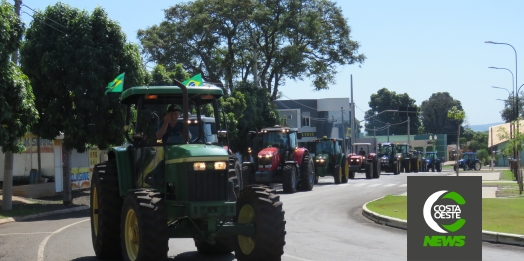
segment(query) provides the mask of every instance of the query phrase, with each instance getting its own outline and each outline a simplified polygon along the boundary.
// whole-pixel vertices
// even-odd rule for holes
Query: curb
[[[381,197],[374,200],[370,201],[366,203],[362,206],[362,215],[374,222],[380,224],[396,228],[407,230],[407,220],[404,220],[383,215],[377,213],[372,211],[367,208],[367,204],[385,197]],[[482,230],[482,241],[493,243],[505,244],[512,245],[520,246],[524,246],[524,235],[497,232]]]
[[[84,210],[86,210],[90,208],[89,206],[79,206],[77,207],[69,208],[47,212],[36,214],[24,216],[17,217],[13,217],[0,219],[0,225],[2,224],[21,221],[47,216],[51,215],[58,214],[73,212]]]

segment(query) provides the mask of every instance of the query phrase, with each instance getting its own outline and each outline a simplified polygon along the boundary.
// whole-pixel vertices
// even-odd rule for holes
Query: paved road
[[[312,192],[285,194],[281,196],[286,213],[287,231],[285,253],[282,260],[402,260],[406,260],[406,244],[407,240],[406,231],[378,225],[369,221],[361,215],[361,206],[366,202],[387,194],[400,194],[407,190],[407,175],[383,175],[377,180],[366,180],[362,174],[358,174],[356,179],[342,185],[332,185],[332,178],[321,178],[319,183]],[[91,244],[89,216],[87,211],[63,214],[29,221],[5,224],[0,226],[0,260],[16,260],[59,261],[66,260],[85,261],[96,260]],[[169,256],[171,260],[202,260],[225,261],[234,260],[233,254],[219,257],[207,257],[198,255],[191,239],[171,239],[169,243]],[[524,248],[518,247],[483,243],[483,260],[521,260],[524,255]],[[445,171],[441,173],[421,173],[408,175],[446,175],[451,173]]]

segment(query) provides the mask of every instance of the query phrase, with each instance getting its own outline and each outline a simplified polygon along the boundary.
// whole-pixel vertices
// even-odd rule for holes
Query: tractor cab
[[[309,146],[313,148],[315,155],[315,171],[316,175],[315,182],[318,183],[319,177],[334,176],[334,184],[347,183],[348,179],[348,172],[347,157],[343,150],[342,139],[328,138],[325,136],[321,139],[316,139],[309,143]]]

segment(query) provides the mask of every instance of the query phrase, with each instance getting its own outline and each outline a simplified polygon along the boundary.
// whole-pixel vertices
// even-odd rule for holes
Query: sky
[[[335,83],[329,90],[314,91],[310,80],[296,82],[289,80],[279,90],[292,100],[351,97],[351,76],[353,80],[353,99],[356,105],[356,118],[361,121],[369,107],[370,96],[383,88],[399,93],[407,93],[419,106],[435,92],[448,92],[455,99],[460,100],[466,114],[466,124],[475,125],[502,122],[500,112],[504,107],[504,102],[496,99],[507,99],[510,92],[524,83],[524,75],[519,74],[517,69],[523,67],[524,39],[521,33],[524,26],[524,0],[465,0],[461,1],[451,0],[432,1],[410,0],[395,1],[381,0],[369,0],[363,1],[346,0],[337,2],[351,27],[351,39],[360,43],[359,52],[368,57],[363,64],[340,66]],[[145,1],[133,0],[120,1],[112,0],[64,0],[60,2],[91,12],[97,5],[103,7],[111,19],[119,23],[129,42],[140,44],[136,36],[137,31],[162,22],[164,18],[163,10],[177,3],[188,1],[166,0]],[[29,26],[33,12],[28,7],[37,11],[59,2],[51,0],[23,0],[22,20]],[[486,44],[485,41],[508,43],[515,48],[517,56],[511,46],[502,44]],[[503,87],[509,90],[495,89],[491,86]],[[518,79],[514,86],[512,74]],[[498,67],[507,69],[491,69],[487,67]]]

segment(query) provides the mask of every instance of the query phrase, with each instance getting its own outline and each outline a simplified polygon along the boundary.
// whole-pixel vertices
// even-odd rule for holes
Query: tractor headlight
[[[265,156],[266,158],[270,158],[274,155],[268,154],[266,154]]]
[[[360,162],[360,159],[355,160],[358,162]]]
[[[206,170],[206,163],[204,162],[196,162],[192,165],[194,166],[194,170],[197,171],[202,171]]]
[[[227,162],[215,162],[214,165],[214,169],[217,170],[225,170],[227,166],[226,163]]]

